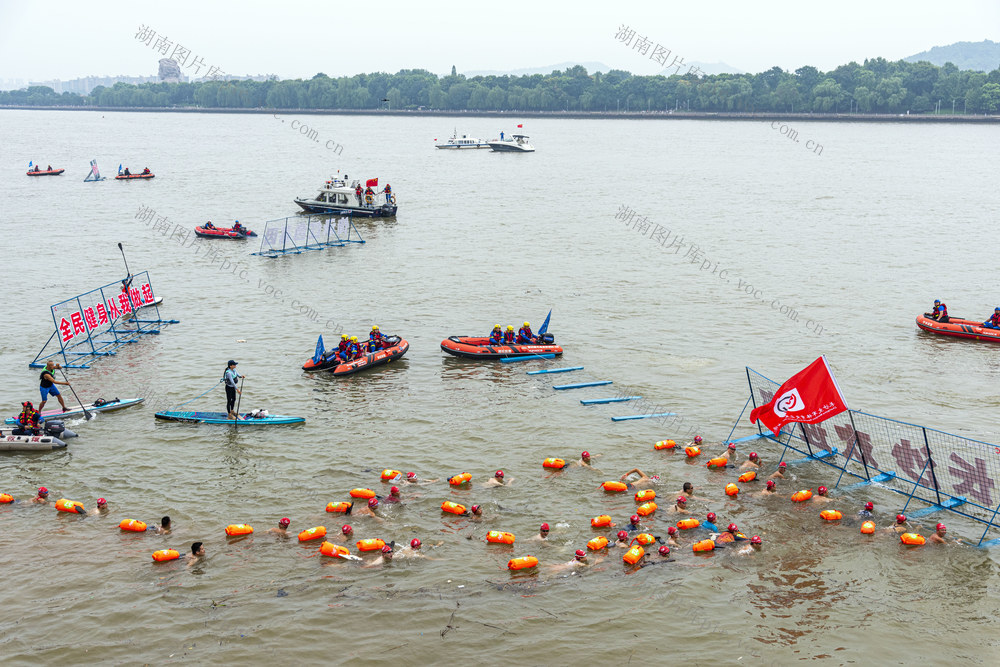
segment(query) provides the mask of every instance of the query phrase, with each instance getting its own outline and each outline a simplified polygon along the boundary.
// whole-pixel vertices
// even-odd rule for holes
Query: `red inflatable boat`
[[[155,177],[155,174],[151,173],[145,174],[139,173],[141,174],[131,174],[127,175],[123,174],[115,176],[115,180],[122,180],[145,179],[151,179]]]
[[[249,236],[256,237],[256,233],[242,226],[238,231],[232,228],[214,228],[210,229],[200,226],[195,228],[196,235],[200,237],[211,238],[245,239]]]
[[[452,336],[441,342],[441,349],[450,354],[464,358],[493,360],[502,358],[546,354],[562,355],[563,351],[561,347],[555,344],[551,334],[546,334],[542,336],[544,342],[535,344],[491,345],[488,337]]]
[[[924,331],[948,336],[952,336],[980,341],[987,341],[1000,343],[1000,329],[993,329],[982,327],[982,321],[973,321],[954,317],[950,317],[948,323],[941,323],[924,315],[920,315],[916,319],[917,326]]]
[[[317,365],[311,358],[302,366],[303,370],[329,370],[336,376],[349,375],[364,370],[389,363],[403,356],[409,348],[408,342],[397,336],[387,336],[383,338],[387,347],[373,353],[368,353],[357,359],[349,362],[341,362],[334,354],[335,350],[328,353]],[[364,349],[367,350],[367,342],[364,342]]]
[[[39,176],[58,175],[63,173],[66,169],[61,168],[59,169],[39,171],[27,171],[27,176]]]

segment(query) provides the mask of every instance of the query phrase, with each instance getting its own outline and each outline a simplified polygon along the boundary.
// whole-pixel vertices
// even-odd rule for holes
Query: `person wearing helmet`
[[[330,359],[339,359],[342,361],[346,361],[346,353],[350,343],[349,337],[346,333],[342,335],[337,348],[326,353],[326,357]]]
[[[286,517],[279,520],[277,527],[273,527],[268,530],[268,534],[274,534],[283,539],[288,537],[287,529],[290,524],[290,519]]]
[[[641,489],[651,487],[660,483],[660,479],[659,475],[647,476],[644,472],[637,468],[633,468],[620,477],[620,481],[624,481],[632,475],[638,475],[638,477],[627,482],[630,488]]]
[[[511,486],[515,478],[505,478],[505,473],[501,470],[497,470],[494,475],[494,477],[486,481],[482,486],[486,487],[505,486]]]
[[[766,484],[765,489],[758,494],[763,497],[768,497],[777,495],[777,485],[775,480],[769,479]]]
[[[513,326],[509,324],[504,332],[502,341],[504,345],[512,345],[516,343],[516,334]]]
[[[820,486],[817,490],[817,492],[812,498],[813,503],[822,504],[833,502],[833,499],[828,497],[828,489],[824,486]]]
[[[948,323],[949,321],[948,313],[946,304],[939,300],[935,300],[931,313],[925,313],[925,316],[943,323]]]
[[[517,344],[532,344],[536,342],[536,339],[533,333],[529,322],[524,322],[523,326],[517,331]]]
[[[351,344],[350,351],[352,360],[355,360],[365,356],[366,352],[363,347],[359,342],[357,336],[351,336]]]
[[[29,401],[22,402],[22,410],[17,419],[17,424],[11,432],[14,435],[39,435],[40,431],[39,423],[40,413],[34,409],[33,404]]]
[[[994,311],[990,318],[983,323],[983,327],[987,328],[996,329],[1000,329],[1000,306],[997,306]]]
[[[757,452],[751,452],[749,455],[749,459],[740,466],[740,470],[757,470],[760,466],[761,461]]]
[[[500,324],[495,324],[489,336],[489,345],[498,345],[502,344],[503,340],[503,332],[502,328]]]
[[[368,352],[374,352],[383,349],[384,345],[384,341],[383,336],[380,331],[378,325],[373,325],[369,335],[368,348]]]
[[[874,506],[872,502],[868,501],[865,505],[863,509],[858,512],[858,517],[868,518],[872,518],[874,515]]]
[[[787,463],[783,461],[778,464],[778,469],[770,477],[773,479],[784,479],[787,468]]]

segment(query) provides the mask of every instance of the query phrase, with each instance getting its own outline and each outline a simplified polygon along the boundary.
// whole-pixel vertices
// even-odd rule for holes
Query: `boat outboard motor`
[[[554,344],[554,334],[550,333],[546,333],[538,336],[538,342],[541,344]]]
[[[43,423],[44,429],[44,435],[55,437],[61,439],[77,437],[76,433],[70,430],[66,429],[62,420],[48,420]]]

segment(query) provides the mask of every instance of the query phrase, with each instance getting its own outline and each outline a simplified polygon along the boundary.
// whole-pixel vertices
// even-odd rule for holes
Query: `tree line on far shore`
[[[116,84],[110,88],[99,86],[85,96],[72,93],[57,94],[50,87],[34,86],[21,90],[0,92],[0,105],[37,106],[162,107],[312,109],[353,109],[509,111],[658,112],[677,110],[709,112],[849,113],[961,113],[990,114],[1000,112],[1000,68],[987,73],[959,69],[950,63],[939,67],[927,62],[888,61],[880,58],[844,64],[827,73],[806,65],[790,73],[778,67],[756,74],[637,76],[623,70],[589,73],[581,65],[544,75],[466,77],[454,71],[443,78],[425,70],[402,70],[395,74],[375,73],[333,78],[321,73],[307,80],[223,80],[187,83]]]

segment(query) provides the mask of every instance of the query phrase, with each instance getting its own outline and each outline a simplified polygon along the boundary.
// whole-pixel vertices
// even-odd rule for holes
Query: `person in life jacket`
[[[147,175],[151,173],[148,167],[147,167],[143,170],[142,174]]]
[[[358,201],[358,204],[360,204],[362,200],[362,189],[359,183],[356,187],[355,191],[356,197]]]
[[[51,359],[47,361],[46,366],[40,374],[40,384],[39,388],[41,397],[41,401],[37,409],[41,414],[49,395],[55,395],[63,411],[67,413],[68,409],[61,394],[55,385],[62,385],[69,386],[69,382],[64,382],[56,380],[54,374],[54,370],[62,368]]]
[[[373,325],[369,337],[369,351],[373,352],[379,350],[383,349],[383,336],[380,331],[378,325]]]
[[[366,206],[373,206],[373,199],[375,194],[373,189],[371,187],[367,187],[364,192],[365,196],[365,202]]]
[[[498,345],[502,343],[503,337],[503,332],[500,324],[496,324],[491,332],[489,336],[489,343],[492,345]]]
[[[39,435],[39,412],[34,409],[31,401],[26,401],[22,403],[22,410],[17,419],[17,427],[11,432],[15,435]]]
[[[131,175],[130,172],[129,168],[126,167],[124,170],[123,175],[127,176]]]
[[[1000,306],[997,306],[994,311],[990,318],[983,323],[983,327],[987,328],[996,329],[1000,329]]]
[[[233,228],[232,226],[233,231],[238,233],[242,231],[243,229],[240,224],[238,220],[237,219],[234,223]]]
[[[535,343],[536,340],[531,329],[530,323],[526,321],[517,333],[517,344],[528,344]]]
[[[384,192],[387,204],[391,202],[392,190],[390,184],[386,183],[384,187]]]
[[[925,313],[925,315],[942,323],[948,323],[949,319],[946,304],[939,300],[935,300],[931,313]]]
[[[207,230],[212,230],[217,229],[211,221],[208,221],[203,227]]]
[[[512,345],[516,342],[516,338],[513,326],[508,325],[503,335],[503,343],[508,345]]]
[[[337,357],[346,362],[348,359],[347,355],[350,345],[350,337],[346,334],[342,334],[342,336],[337,349],[334,354]]]
[[[356,336],[352,336],[350,341],[350,345],[348,349],[348,360],[354,360],[360,358],[362,355],[361,348],[359,344]]]

